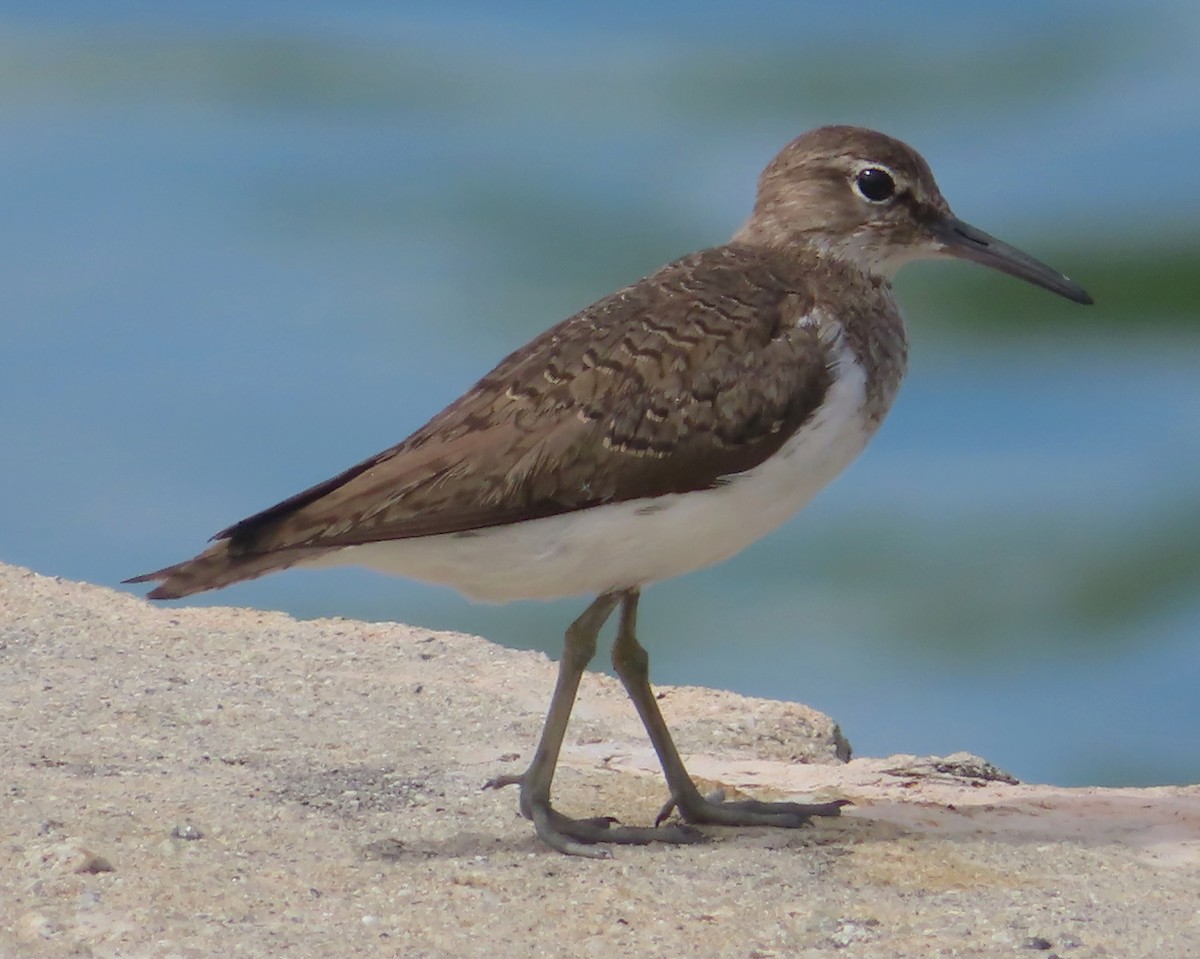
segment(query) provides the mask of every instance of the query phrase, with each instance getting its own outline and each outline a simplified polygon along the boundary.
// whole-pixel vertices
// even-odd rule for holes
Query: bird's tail
[[[324,551],[312,549],[298,549],[256,554],[231,551],[228,540],[221,540],[193,558],[171,566],[125,580],[125,583],[159,582],[158,586],[146,595],[151,599],[174,599],[222,587],[291,567]]]

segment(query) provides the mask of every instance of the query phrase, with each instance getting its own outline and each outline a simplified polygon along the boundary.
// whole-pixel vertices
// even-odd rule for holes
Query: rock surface
[[[395,625],[332,620],[300,623],[280,614],[230,609],[155,608],[127,595],[0,565],[0,957],[76,956],[733,957],[1154,957],[1200,957],[1200,788],[1076,789],[1014,784],[975,756],[838,760],[841,738],[830,720],[804,707],[694,688],[662,688],[663,709],[694,774],[706,784],[762,796],[853,800],[841,818],[796,831],[710,829],[702,846],[617,849],[611,861],[575,860],[547,851],[516,812],[514,791],[481,792],[483,780],[527,763],[553,682],[554,664],[537,654],[509,651],[477,638]],[[655,760],[617,684],[588,675],[555,787],[563,811],[648,823],[664,798]]]

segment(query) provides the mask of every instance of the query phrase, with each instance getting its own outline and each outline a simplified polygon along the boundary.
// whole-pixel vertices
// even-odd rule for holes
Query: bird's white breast
[[[462,533],[371,543],[336,550],[307,565],[359,565],[423,581],[446,584],[475,599],[502,602],[517,599],[545,599],[641,586],[723,561],[777,527],[805,505],[862,450],[877,424],[864,414],[866,375],[848,346],[837,347],[833,382],[817,412],[769,460],[713,489],[614,503],[515,524]]]

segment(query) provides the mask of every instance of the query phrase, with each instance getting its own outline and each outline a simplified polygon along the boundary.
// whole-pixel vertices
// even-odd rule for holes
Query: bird
[[[785,145],[760,174],[752,214],[727,242],[686,255],[583,309],[510,354],[459,398],[398,444],[221,531],[193,558],[125,581],[158,583],[147,598],[172,600],[293,567],[356,565],[454,588],[470,599],[494,602],[590,595],[590,605],[566,628],[557,679],[536,751],[524,773],[490,779],[488,787],[519,786],[519,809],[543,842],[562,853],[608,859],[611,845],[695,842],[703,825],[800,827],[816,816],[838,816],[843,801],[809,804],[702,796],[679,757],[649,681],[648,654],[636,635],[640,592],[654,583],[721,562],[769,533],[801,509],[860,453],[888,414],[906,370],[909,338],[891,285],[898,268],[915,259],[959,258],[993,268],[1084,305],[1093,301],[1077,282],[954,216],[922,155],[900,140],[859,126],[831,125],[810,130]],[[552,782],[576,694],[605,622],[619,609],[611,660],[659,758],[670,796],[652,826],[623,825],[612,817],[571,818],[551,804]]]

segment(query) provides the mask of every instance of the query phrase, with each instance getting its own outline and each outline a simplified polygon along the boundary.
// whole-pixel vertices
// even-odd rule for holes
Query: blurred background
[[[602,295],[691,250],[724,241],[749,212],[758,171],[795,134],[827,121],[871,125],[911,142],[929,159],[958,215],[1068,272],[1096,297],[1089,310],[968,264],[915,264],[897,284],[912,328],[911,374],[881,435],[849,471],[787,527],[725,565],[650,589],[640,624],[657,682],[700,684],[807,702],[835,716],[859,754],[977,752],[1023,778],[1066,784],[1200,782],[1200,55],[1200,6],[1192,2],[953,4],[741,2],[619,0],[586,8],[537,2],[56,2],[0,7],[0,560],[103,585],[192,555],[213,532],[403,438],[523,341]],[[583,602],[477,607],[442,589],[349,570],[285,573],[193,601],[406,622],[473,632],[557,657],[563,631]]]

